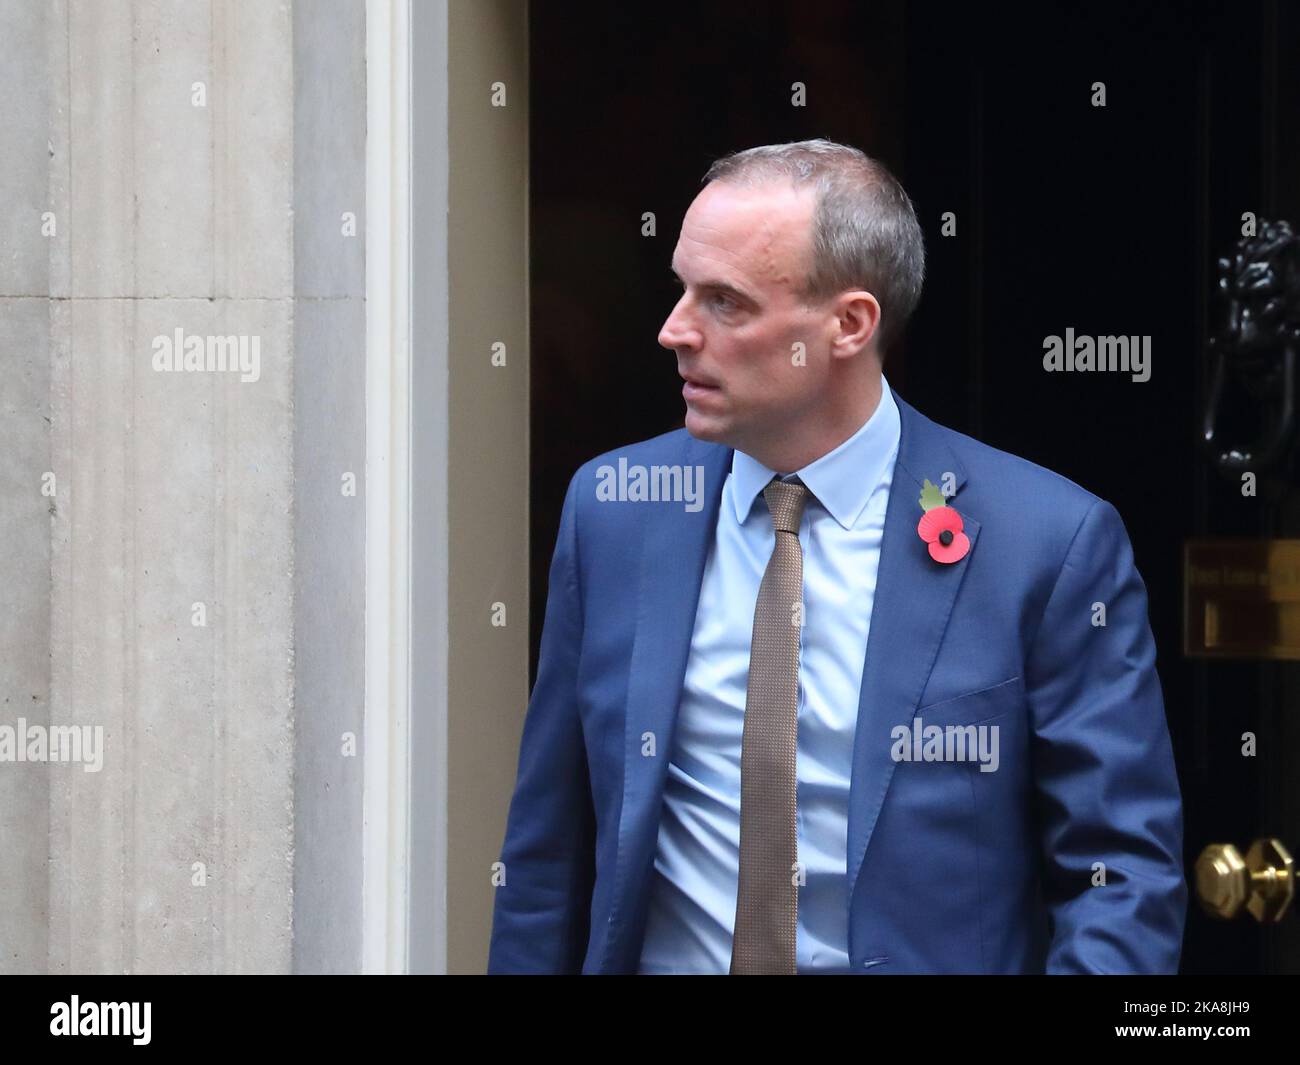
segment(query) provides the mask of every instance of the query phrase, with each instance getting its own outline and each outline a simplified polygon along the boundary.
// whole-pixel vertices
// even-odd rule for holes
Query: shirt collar
[[[895,455],[900,438],[900,416],[889,385],[882,373],[881,398],[873,414],[855,433],[836,448],[794,473],[838,523],[847,530],[853,527],[883,475],[888,461]],[[743,525],[757,497],[777,473],[744,452],[735,450],[732,462],[732,496],[737,522]]]

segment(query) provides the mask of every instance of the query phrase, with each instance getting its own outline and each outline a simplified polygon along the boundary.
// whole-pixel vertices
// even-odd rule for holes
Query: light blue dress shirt
[[[726,974],[730,967],[739,867],[741,754],[753,620],[760,583],[774,546],[773,523],[760,493],[777,473],[737,450],[723,492],[715,536],[705,568],[666,783],[639,973]],[[798,887],[797,973],[848,973],[847,824],[855,727],[887,505],[900,436],[900,417],[891,390],[882,375],[882,396],[869,420],[837,448],[789,476],[797,476],[809,489],[799,533],[803,554],[804,621],[800,650],[797,761],[797,839],[807,884]]]

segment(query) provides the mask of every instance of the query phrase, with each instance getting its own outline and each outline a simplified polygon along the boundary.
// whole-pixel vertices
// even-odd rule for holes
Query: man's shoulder
[[[918,414],[927,423],[926,428],[945,444],[962,468],[966,481],[952,503],[957,509],[968,508],[983,522],[1021,528],[1025,534],[1072,535],[1094,507],[1113,509],[1103,498],[1064,475],[1023,456],[999,448]],[[915,477],[931,476],[928,471],[911,470]]]
[[[730,448],[696,439],[684,427],[606,450],[583,463],[571,477],[566,496],[576,522],[592,532],[622,537],[645,518],[645,509],[638,506],[611,506],[598,504],[656,501],[679,502],[683,507],[673,508],[691,518],[703,512],[706,500],[729,469]]]
[[[678,428],[653,437],[627,443],[605,451],[584,462],[574,473],[571,480],[571,490],[585,490],[602,479],[625,478],[633,471],[639,470],[657,472],[665,468],[708,466],[715,470],[721,468],[723,460],[730,452],[729,448],[694,438],[685,428]]]
[[[677,428],[646,439],[630,442],[608,450],[588,460],[580,467],[575,475],[595,476],[597,471],[604,466],[616,467],[621,459],[628,465],[644,465],[661,464],[693,460],[697,461],[710,450],[725,451],[729,449],[697,439],[684,428]]]

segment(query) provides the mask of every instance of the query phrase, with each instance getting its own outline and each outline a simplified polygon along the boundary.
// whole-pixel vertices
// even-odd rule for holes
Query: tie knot
[[[775,530],[798,534],[801,518],[808,492],[806,486],[800,482],[787,482],[774,478],[762,492],[772,517]]]

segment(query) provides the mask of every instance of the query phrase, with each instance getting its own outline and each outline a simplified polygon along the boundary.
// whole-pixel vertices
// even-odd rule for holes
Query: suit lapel
[[[933,424],[896,396],[901,421],[899,453],[890,489],[857,716],[848,820],[847,859],[850,909],[861,866],[896,765],[890,755],[890,732],[896,725],[909,725],[930,674],[960,586],[976,546],[980,525],[962,506],[959,491],[952,504],[960,511],[971,547],[964,558],[948,565],[931,559],[915,528],[923,512],[918,499],[925,478],[938,485],[946,472],[954,473],[958,491],[965,479],[964,470]]]

